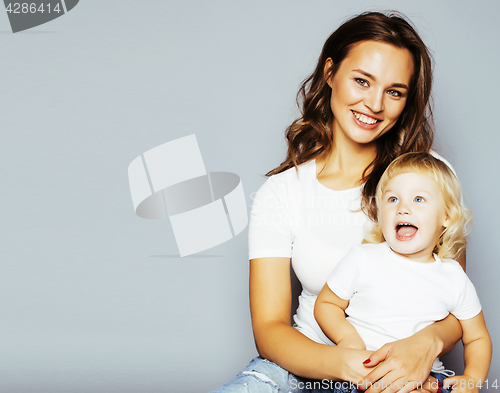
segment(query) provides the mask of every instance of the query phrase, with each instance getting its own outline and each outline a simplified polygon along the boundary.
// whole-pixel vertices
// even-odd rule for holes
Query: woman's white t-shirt
[[[363,228],[368,219],[364,213],[360,211],[361,193],[362,187],[339,191],[335,191],[324,186],[316,179],[316,162],[313,160],[298,166],[298,171],[293,168],[269,178],[256,194],[253,204],[249,228],[249,258],[278,257],[291,258],[293,268],[303,288],[299,301],[299,306],[294,317],[295,327],[309,338],[320,343],[333,344],[322,332],[314,318],[313,310],[316,299],[332,270],[353,244],[360,244],[364,237]]]

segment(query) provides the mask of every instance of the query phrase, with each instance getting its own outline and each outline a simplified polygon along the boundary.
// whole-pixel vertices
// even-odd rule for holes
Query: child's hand
[[[366,350],[366,348],[365,344],[357,332],[355,334],[351,334],[346,336],[342,338],[337,342],[337,346],[346,348],[357,349]]]
[[[459,375],[454,377],[446,378],[443,382],[443,387],[446,389],[453,389],[453,393],[475,393],[479,392],[480,387],[481,383],[470,376],[466,375]]]

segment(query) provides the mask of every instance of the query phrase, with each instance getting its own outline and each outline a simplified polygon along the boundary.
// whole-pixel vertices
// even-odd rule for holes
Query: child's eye
[[[414,198],[414,201],[417,202],[423,202],[425,201],[423,197],[418,196]]]
[[[388,200],[389,203],[394,203],[398,201],[398,198],[396,197],[390,197]]]
[[[394,90],[389,90],[388,93],[390,95],[398,98],[402,97],[402,93],[400,91]]]
[[[365,79],[359,78],[355,78],[355,81],[360,85],[364,87],[368,87],[368,83]]]

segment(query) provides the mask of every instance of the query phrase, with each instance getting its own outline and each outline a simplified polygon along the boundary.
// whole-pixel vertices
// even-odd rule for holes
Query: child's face
[[[443,198],[439,187],[434,180],[427,176],[414,173],[403,173],[390,180],[383,191],[382,199],[380,205],[380,214],[379,219],[384,237],[393,251],[403,256],[419,262],[433,262],[432,252],[444,227],[448,225]]]

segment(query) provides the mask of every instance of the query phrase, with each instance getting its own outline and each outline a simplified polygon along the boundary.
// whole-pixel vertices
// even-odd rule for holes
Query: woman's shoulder
[[[270,176],[261,188],[268,188],[276,192],[297,192],[309,183],[316,179],[316,165],[314,159],[294,167],[290,168],[280,173]]]

